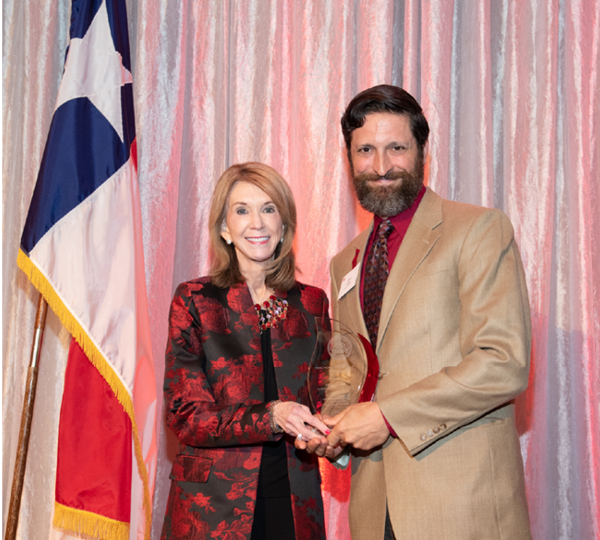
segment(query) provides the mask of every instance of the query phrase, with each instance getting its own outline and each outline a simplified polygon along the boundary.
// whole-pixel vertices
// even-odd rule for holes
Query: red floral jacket
[[[212,285],[208,277],[180,284],[171,303],[164,386],[167,423],[181,443],[171,473],[172,482],[161,538],[242,540],[250,538],[263,442],[275,440],[283,436],[271,432],[268,405],[264,400],[262,355],[258,320],[248,288],[244,283],[225,290]],[[321,289],[297,283],[289,292],[275,294],[288,300],[287,320],[271,331],[273,358],[280,400],[308,403],[306,373],[315,343],[314,317],[328,313],[328,299]],[[285,435],[295,528],[297,540],[325,539],[318,461],[315,457],[295,449],[292,438]]]

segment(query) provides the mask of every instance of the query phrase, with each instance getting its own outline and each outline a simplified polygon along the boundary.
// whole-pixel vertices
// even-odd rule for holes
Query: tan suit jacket
[[[399,438],[389,438],[384,446],[368,452],[353,451],[350,525],[353,540],[382,540],[387,502],[396,539],[517,540],[530,538],[522,463],[512,400],[527,387],[530,350],[530,314],[525,278],[511,223],[501,211],[444,200],[428,188],[399,250],[389,276],[383,298],[377,349],[382,374],[375,399]],[[351,270],[354,260],[361,265],[372,224],[331,261],[333,316],[354,330],[368,336],[360,305],[359,282],[338,300],[341,279]]]

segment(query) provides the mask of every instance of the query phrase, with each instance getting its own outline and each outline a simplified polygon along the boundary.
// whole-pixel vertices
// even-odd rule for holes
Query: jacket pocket
[[[208,479],[212,465],[212,460],[207,458],[180,454],[177,456],[172,468],[170,479],[179,481],[203,483],[206,483]]]

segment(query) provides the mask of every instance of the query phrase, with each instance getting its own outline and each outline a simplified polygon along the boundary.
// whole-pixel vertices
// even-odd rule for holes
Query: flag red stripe
[[[65,377],[65,386],[60,417],[56,486],[56,501],[62,505],[98,514],[115,520],[129,523],[132,464],[131,421],[108,384],[88,359],[78,343],[72,339]]]

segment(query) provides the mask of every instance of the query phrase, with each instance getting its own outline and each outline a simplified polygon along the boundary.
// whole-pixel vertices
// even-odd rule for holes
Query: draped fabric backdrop
[[[367,224],[370,216],[359,210],[351,188],[338,119],[357,91],[384,82],[403,86],[421,102],[431,126],[428,184],[443,197],[503,209],[514,225],[527,276],[533,317],[533,351],[529,390],[518,399],[518,420],[534,539],[600,539],[600,249],[600,0],[409,0],[392,2],[385,0],[236,0],[208,1],[128,0],[132,53],[147,284],[157,385],[162,385],[169,302],[177,283],[205,274],[208,268],[207,218],[212,187],[226,166],[254,159],[274,166],[289,180],[300,212],[296,245],[301,280],[329,289],[328,260]],[[57,94],[67,40],[70,0],[3,0],[3,437],[2,488],[4,517],[8,506],[37,294],[14,262]],[[20,522],[19,538],[45,538],[49,531],[54,488],[58,417],[69,337],[53,315],[48,316]],[[175,445],[159,410],[159,463],[155,488],[153,538],[159,538]],[[331,492],[330,539],[347,538],[345,522],[346,494],[328,481],[326,496]]]

